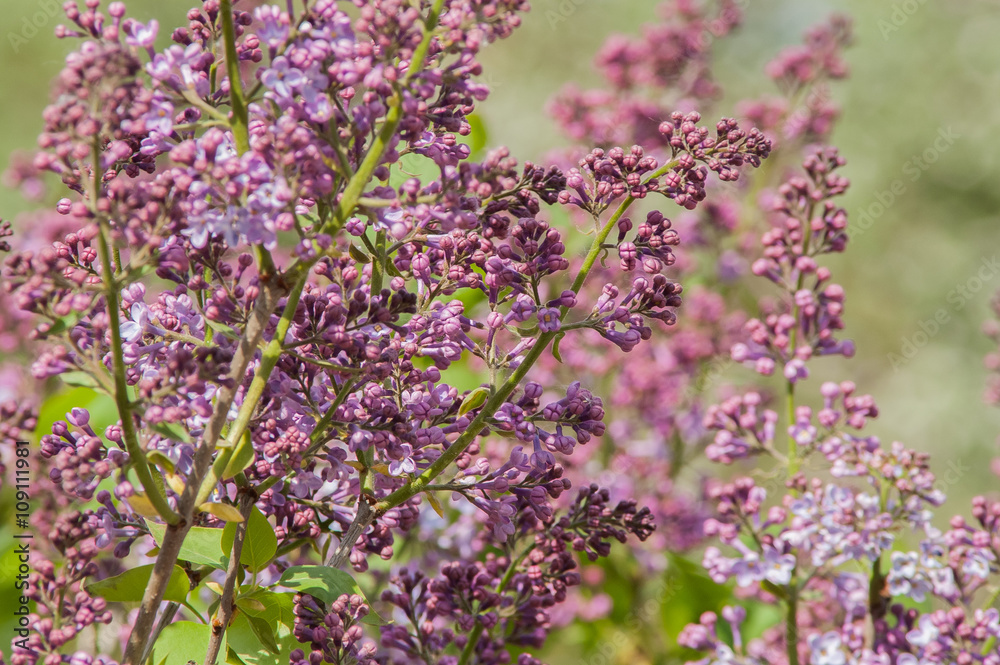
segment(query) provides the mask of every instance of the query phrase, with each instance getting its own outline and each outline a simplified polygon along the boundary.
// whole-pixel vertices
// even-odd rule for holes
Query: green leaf
[[[80,312],[74,311],[69,314],[59,318],[54,321],[51,326],[45,334],[47,336],[56,335],[66,331],[72,329],[80,319],[83,314]]]
[[[227,650],[226,665],[247,665],[237,654],[230,645]]]
[[[179,559],[201,565],[207,565],[219,569],[225,569],[224,553],[221,543],[223,530],[201,527],[191,527],[180,549]],[[158,546],[162,546],[166,525],[147,522],[147,526]]]
[[[458,415],[463,416],[473,410],[481,406],[487,401],[490,390],[484,386],[480,386],[466,395],[459,408]]]
[[[397,269],[393,261],[387,261],[384,267],[386,272],[389,276],[399,277],[403,277],[402,273]]]
[[[254,634],[266,650],[275,655],[280,654],[280,650],[276,642],[272,627],[263,619],[256,617],[247,616],[247,619]]]
[[[561,332],[556,335],[553,341],[552,347],[551,351],[553,356],[559,363],[564,363],[560,353],[559,348],[560,343],[567,333]]]
[[[294,566],[289,568],[283,573],[278,585],[312,595],[329,605],[343,594],[355,594],[366,597],[351,575],[341,570],[327,566],[314,565],[312,566]],[[364,622],[379,625],[384,622],[373,609]]]
[[[277,548],[277,538],[273,527],[255,505],[249,517],[246,535],[240,557],[240,562],[255,572],[265,569],[275,555]],[[228,523],[224,529],[221,544],[223,551],[230,554],[235,539],[236,523]]]
[[[175,471],[175,467],[172,461],[162,451],[154,450],[147,452],[146,456],[148,461],[163,470],[172,473]]]
[[[126,501],[133,511],[146,518],[155,518],[159,516],[154,505],[150,499],[143,494],[136,493],[126,499]]]
[[[229,643],[233,651],[245,665],[287,665],[291,651],[301,646],[295,638],[290,624],[282,624],[270,625],[263,619],[241,612],[236,614],[227,632]]]
[[[169,423],[161,422],[150,426],[155,432],[168,439],[175,441],[186,443],[191,443],[190,437],[187,431],[183,428],[175,423]]]
[[[65,384],[70,386],[83,387],[95,389],[99,388],[99,383],[89,373],[81,371],[70,371],[59,375],[60,380]]]
[[[231,339],[238,341],[241,339],[239,333],[229,326],[212,321],[206,318],[204,321],[207,327],[214,331],[219,333]],[[206,339],[210,339],[207,335],[206,335]]]
[[[352,259],[359,263],[364,264],[371,262],[371,257],[365,253],[359,248],[352,244],[349,247],[349,253]]]
[[[270,625],[284,624],[290,627],[294,626],[294,593],[286,592],[276,592],[258,589],[248,594],[239,596],[236,602],[242,612],[250,616],[261,618],[268,621]],[[241,603],[241,600],[258,601],[264,609],[256,609],[256,603]]]
[[[246,611],[247,610],[257,612],[263,612],[267,607],[258,599],[247,596],[243,596],[235,599],[235,604],[241,609]]]
[[[436,495],[432,491],[428,491],[425,495],[427,498],[429,503],[434,510],[438,515],[440,517],[444,518],[445,516],[443,508],[441,504]]]
[[[486,146],[488,142],[488,132],[485,124],[480,116],[476,112],[466,116],[466,120],[470,126],[471,131],[466,140],[470,148],[471,154],[474,156],[482,151]]]
[[[86,585],[86,589],[90,594],[99,596],[110,602],[140,602],[150,579],[154,565],[150,564],[129,570],[119,575]],[[182,568],[175,565],[165,590],[164,599],[170,601],[181,603],[185,602],[190,586],[187,576]]]
[[[192,660],[199,664],[204,663],[207,653],[212,630],[209,625],[187,621],[179,621],[169,625],[162,631],[153,648],[152,655],[153,662],[159,663],[163,659],[163,665],[187,665],[188,660]],[[220,654],[227,654],[227,631],[220,649]]]
[[[247,434],[241,438],[239,443],[236,446],[232,456],[222,475],[223,480],[231,478],[246,469],[253,463],[255,456],[251,438],[248,430]]]
[[[234,618],[229,630],[230,645],[245,665],[287,665],[291,651],[300,645],[292,634],[295,618],[293,609],[294,605],[294,594],[289,592],[279,593],[258,589],[237,597],[236,603],[240,610]],[[278,655],[268,649],[258,632],[265,628],[269,632],[278,649]]]

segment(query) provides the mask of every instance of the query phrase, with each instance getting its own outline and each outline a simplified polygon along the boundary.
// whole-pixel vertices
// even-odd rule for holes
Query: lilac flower
[[[918,626],[906,634],[907,641],[912,645],[919,648],[925,648],[937,639],[940,634],[930,615],[925,615],[919,618]]]
[[[289,17],[276,6],[272,5],[264,5],[254,9],[254,18],[262,24],[261,28],[257,30],[257,35],[268,47],[272,54],[287,40],[289,33]]]
[[[148,23],[144,24],[134,20],[125,21],[126,43],[130,46],[143,49],[151,49],[154,45],[158,31],[159,25],[157,20],[151,19]]]
[[[402,450],[400,459],[389,462],[389,473],[394,476],[398,476],[415,473],[416,469],[416,465],[412,457],[412,447],[408,444],[402,444],[401,447]]]
[[[147,129],[157,132],[164,136],[170,136],[173,132],[173,118],[174,110],[173,106],[170,102],[163,100],[157,100],[152,103],[149,113],[144,117]]]
[[[796,563],[794,555],[790,554],[779,554],[777,550],[773,548],[767,548],[764,552],[763,566],[765,579],[776,585],[785,585],[790,582]]]
[[[810,665],[847,665],[848,661],[843,649],[841,636],[836,632],[831,631],[821,635],[814,635],[809,638],[810,658]]]
[[[290,65],[288,59],[283,56],[279,56],[272,62],[270,67],[264,70],[260,76],[261,83],[274,92],[279,99],[290,99],[294,93],[305,83],[306,78],[302,71]]]
[[[549,332],[554,332],[559,330],[561,324],[560,319],[560,314],[558,308],[540,308],[537,313],[539,330],[544,333]]]

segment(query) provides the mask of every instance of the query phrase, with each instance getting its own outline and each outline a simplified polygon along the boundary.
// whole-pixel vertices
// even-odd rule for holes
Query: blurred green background
[[[996,488],[997,478],[988,471],[1000,425],[1000,412],[982,405],[982,357],[992,346],[979,328],[990,315],[989,300],[1000,287],[998,268],[980,269],[1000,254],[998,137],[1000,127],[1000,4],[994,0],[950,2],[863,0],[745,0],[746,24],[732,37],[717,43],[716,72],[730,95],[716,108],[719,115],[733,114],[739,95],[774,92],[762,68],[783,46],[799,43],[802,31],[835,11],[853,16],[857,41],[848,54],[852,76],[832,88],[844,111],[833,141],[849,161],[845,173],[854,183],[844,203],[854,221],[868,210],[871,227],[853,238],[845,255],[832,261],[835,277],[847,290],[846,332],[858,342],[858,354],[853,360],[824,360],[822,378],[855,380],[861,391],[873,393],[882,411],[872,430],[886,440],[898,440],[934,454],[934,466],[941,476],[952,470],[947,489],[963,513],[969,496]],[[519,160],[539,161],[566,141],[544,109],[549,98],[570,81],[586,88],[601,84],[592,67],[593,56],[610,32],[637,34],[641,24],[658,16],[655,0],[535,0],[522,28],[509,39],[488,47],[482,57],[492,95],[480,108],[492,145],[508,145]],[[51,0],[4,0],[0,24],[0,155],[33,148],[50,85],[71,45],[50,37],[60,17],[49,17]],[[615,632],[644,610],[631,590],[610,585],[611,596],[625,601],[600,632],[578,627],[567,638],[599,656],[601,646],[616,642]],[[131,0],[128,14],[142,20],[157,17],[163,26],[179,25],[192,0]],[[694,577],[645,591],[666,630],[675,592],[710,594]],[[0,215],[10,220],[31,206],[16,191],[0,190]],[[949,320],[926,338],[916,334],[943,309]],[[629,648],[615,648],[604,662],[632,661]],[[912,160],[930,150],[935,161],[924,169]],[[923,343],[910,360],[902,356],[909,342]],[[955,137],[944,150],[933,146],[941,134]],[[954,290],[966,284],[968,296]]]

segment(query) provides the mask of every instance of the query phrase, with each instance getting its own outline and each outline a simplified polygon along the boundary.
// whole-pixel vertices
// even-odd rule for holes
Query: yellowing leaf
[[[161,451],[157,450],[152,450],[146,454],[148,461],[154,464],[168,473],[173,473],[175,469],[173,462]]]
[[[151,502],[145,495],[137,493],[127,499],[128,503],[136,513],[144,517],[151,518],[159,517],[159,515]]]
[[[243,517],[236,507],[229,504],[215,503],[204,503],[199,506],[199,510],[213,515],[226,522],[243,522]]]
[[[176,494],[181,495],[183,492],[185,484],[183,478],[180,476],[172,473],[168,473],[165,478],[167,484]]]
[[[432,492],[428,492],[426,496],[430,505],[440,517],[444,518],[444,513],[443,508],[435,494]]]
[[[466,395],[459,408],[458,416],[463,416],[473,410],[483,405],[487,400],[489,393],[489,389],[483,386],[480,386]]]
[[[222,479],[229,479],[243,471],[253,463],[255,456],[251,438],[248,431],[246,435],[242,437],[236,447],[230,460],[222,474]]]

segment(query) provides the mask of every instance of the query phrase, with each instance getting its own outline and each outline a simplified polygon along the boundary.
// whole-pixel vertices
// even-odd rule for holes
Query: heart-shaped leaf
[[[247,523],[247,530],[239,562],[249,567],[251,571],[258,572],[266,568],[275,555],[277,548],[277,538],[273,527],[259,510],[254,506]],[[225,552],[230,553],[235,539],[236,529],[236,523],[228,523],[224,529],[221,544]]]
[[[180,548],[179,559],[201,565],[207,565],[220,569],[226,569],[225,556],[221,544],[223,530],[203,527],[191,527]],[[147,526],[158,546],[162,546],[166,528],[163,524],[147,522]]]
[[[128,570],[122,574],[86,585],[86,589],[90,594],[101,597],[110,602],[140,602],[150,579],[154,565],[150,564]],[[188,579],[183,569],[175,565],[165,590],[164,599],[173,602],[184,603],[190,588]]]

